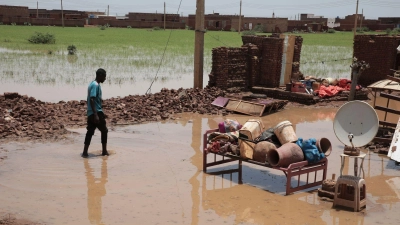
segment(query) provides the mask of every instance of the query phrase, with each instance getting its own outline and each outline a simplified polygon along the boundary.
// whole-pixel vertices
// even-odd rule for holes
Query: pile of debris
[[[32,97],[22,96],[17,93],[6,93],[0,96],[0,139],[7,138],[14,138],[23,137],[29,139],[41,139],[58,138],[63,135],[68,133],[65,127],[86,127],[86,101],[73,101],[54,103],[43,102]],[[175,113],[190,112],[204,114],[229,114],[225,109],[221,110],[210,104],[217,96],[225,96],[226,92],[216,88],[206,88],[204,89],[182,89],[174,90],[162,89],[161,92],[153,94],[128,96],[123,98],[113,98],[104,100],[103,105],[104,110],[107,117],[107,121],[113,125],[118,124],[134,124],[146,122],[173,119]]]

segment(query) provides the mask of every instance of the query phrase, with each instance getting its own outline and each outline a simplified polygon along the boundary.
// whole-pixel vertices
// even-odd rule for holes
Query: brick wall
[[[29,17],[29,14],[28,7],[16,6],[12,6],[0,5],[0,17]]]
[[[237,30],[238,28],[238,20],[239,16],[233,15],[225,15],[213,14],[209,14],[204,16],[204,28],[208,30],[221,30],[230,31],[232,27],[233,28]],[[191,29],[195,29],[195,24],[196,20],[195,15],[188,15],[188,18],[186,23]],[[243,15],[242,18],[243,20]]]
[[[224,89],[235,87],[240,87],[244,89],[248,86],[248,76],[247,72],[248,66],[248,59],[247,55],[248,47],[234,48],[219,47],[212,50],[212,70],[210,75],[209,84],[211,86],[215,86]]]
[[[164,21],[164,14],[162,13],[129,13],[128,16],[129,20],[136,21]],[[180,15],[178,14],[166,14],[166,21],[175,22],[173,21],[177,22],[180,21]]]
[[[121,27],[125,28],[129,26],[133,28],[149,28],[158,27],[163,28],[164,26],[164,22],[162,21],[142,21],[122,20],[108,20],[105,18],[92,18],[94,19],[89,19],[88,24],[91,25],[103,25],[108,24],[112,27]],[[179,22],[171,22],[167,21],[165,24],[167,29],[185,29],[185,23]]]
[[[259,85],[272,88],[280,86],[280,80],[282,64],[283,51],[284,39],[282,38],[264,38],[261,56],[260,65],[260,70]]]
[[[242,89],[248,89],[254,86],[261,86],[273,88],[279,87],[281,74],[283,51],[284,39],[282,38],[259,36],[242,36],[243,46],[239,48],[228,48],[224,47],[214,48],[212,51],[212,69],[210,74],[209,85],[225,89],[234,87],[238,87]]]
[[[281,32],[287,32],[288,24],[288,19],[286,18],[264,18],[248,17],[244,17],[242,20],[242,30],[249,30],[251,22],[253,30],[257,25],[261,25],[263,27],[263,31],[266,32],[275,32],[275,27],[279,28]],[[232,21],[238,22],[238,17],[236,20],[236,18]],[[234,27],[238,27],[238,24],[237,26]]]
[[[293,59],[292,70],[291,79],[294,80],[299,80],[302,74],[300,71],[300,64],[301,54],[303,39],[301,36],[296,36],[295,40],[294,53]]]
[[[354,43],[354,55],[357,59],[362,60],[370,64],[370,68],[365,70],[362,74],[359,80],[359,84],[367,86],[377,81],[381,80],[386,79],[386,76],[393,73],[390,69],[395,69],[396,57],[397,56],[396,49],[400,42],[400,36],[395,37],[391,36],[381,35],[356,35]]]

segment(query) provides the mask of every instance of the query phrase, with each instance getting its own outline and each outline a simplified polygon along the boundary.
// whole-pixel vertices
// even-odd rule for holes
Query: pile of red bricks
[[[354,45],[354,56],[360,61],[364,61],[370,65],[370,68],[363,71],[359,80],[359,84],[366,86],[371,84],[380,80],[386,79],[386,75],[394,74],[390,69],[398,69],[393,67],[395,67],[396,53],[397,55],[396,49],[400,44],[400,36],[374,35],[356,35]]]
[[[22,96],[17,93],[6,93],[0,96],[0,140],[6,138],[47,139],[58,139],[63,135],[68,133],[65,127],[85,127],[87,118],[86,115],[86,101],[74,101],[54,103],[43,102],[32,97]],[[173,90],[163,89],[161,92],[153,94],[129,96],[122,98],[113,98],[104,100],[103,105],[104,111],[107,116],[107,122],[114,124],[135,124],[150,121],[156,121],[169,119],[173,119],[176,113],[189,112],[204,114],[226,114],[226,110],[221,110],[210,104],[219,96],[225,96],[226,92],[216,88],[206,88],[204,89],[183,89]]]

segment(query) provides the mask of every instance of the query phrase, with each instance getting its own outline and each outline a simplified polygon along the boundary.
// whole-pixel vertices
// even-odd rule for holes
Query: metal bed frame
[[[215,175],[229,173],[238,172],[238,183],[242,185],[242,162],[244,162],[278,170],[282,171],[286,176],[286,196],[294,192],[317,186],[322,185],[322,181],[326,179],[326,177],[328,162],[327,157],[318,162],[310,165],[307,161],[303,161],[290,164],[288,167],[274,167],[268,164],[259,162],[249,159],[242,158],[238,156],[231,154],[222,154],[209,152],[214,155],[212,162],[208,162],[207,157],[207,138],[209,134],[214,132],[218,132],[218,129],[213,129],[211,130],[207,130],[203,135],[203,172],[207,173],[207,168],[227,163],[238,161],[238,169],[233,169],[220,171],[209,173],[208,174]],[[307,180],[305,184],[300,184],[300,175],[307,174]],[[291,182],[292,178],[297,176],[298,181],[296,187],[291,187]],[[323,171],[323,176],[322,180],[317,180],[317,171]],[[309,182],[310,173],[314,173],[314,182]],[[222,159],[217,159],[217,155],[222,156]]]

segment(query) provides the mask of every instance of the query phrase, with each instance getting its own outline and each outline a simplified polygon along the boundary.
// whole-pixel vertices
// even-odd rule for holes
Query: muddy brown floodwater
[[[0,164],[0,212],[9,212],[19,217],[46,224],[244,224],[355,224],[359,225],[376,224],[400,224],[400,188],[399,167],[385,156],[362,150],[367,154],[364,165],[367,195],[367,208],[359,212],[354,212],[350,209],[332,207],[332,201],[319,198],[316,189],[297,192],[291,195],[285,196],[285,177],[282,172],[243,163],[243,185],[239,185],[237,174],[221,176],[206,175],[202,171],[202,135],[207,129],[214,128],[225,118],[231,118],[243,123],[251,117],[241,115],[219,116],[203,116],[195,114],[183,114],[174,122],[162,122],[128,126],[118,126],[109,131],[109,148],[112,154],[107,157],[99,156],[101,148],[99,133],[96,133],[89,151],[92,156],[87,159],[81,158],[85,129],[74,129],[75,134],[63,142],[49,143],[7,143],[0,145],[0,156],[7,156]],[[293,123],[298,137],[309,138],[329,137],[333,147],[333,152],[328,158],[328,179],[334,172],[338,177],[340,170],[340,155],[344,146],[337,139],[331,125],[338,108],[324,109],[292,107],[282,111],[262,118],[266,128],[271,127],[284,120],[289,120]],[[344,172],[351,175],[353,161],[345,165]],[[237,164],[222,166],[222,169],[229,169]]]

